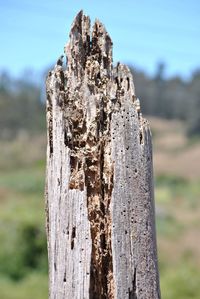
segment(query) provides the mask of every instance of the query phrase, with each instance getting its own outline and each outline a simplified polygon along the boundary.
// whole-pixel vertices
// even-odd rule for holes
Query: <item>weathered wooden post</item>
[[[49,74],[47,80],[47,113],[48,135],[46,189],[47,229],[48,244],[50,299],[67,299],[71,298],[88,299],[127,299],[156,299],[160,298],[157,262],[153,190],[152,157],[151,136],[148,124],[141,114],[139,101],[136,97],[131,73],[126,65],[119,64],[113,69],[112,62],[112,42],[103,25],[97,20],[94,25],[91,38],[90,27],[90,19],[81,12],[77,16],[72,26],[70,34],[70,40],[65,49],[65,53],[67,57],[67,68],[63,67],[61,57],[55,67]]]

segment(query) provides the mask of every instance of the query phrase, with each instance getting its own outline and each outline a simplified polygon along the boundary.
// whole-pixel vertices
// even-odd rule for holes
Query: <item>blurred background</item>
[[[114,62],[120,61],[128,64],[133,73],[137,96],[140,97],[143,114],[149,119],[153,134],[156,216],[162,299],[200,299],[200,144],[200,4],[199,0],[165,1],[154,0],[132,1],[107,1],[103,0],[99,1],[35,0],[0,0],[1,7],[0,14],[0,172],[0,299],[44,299],[48,297],[47,274],[47,256],[45,230],[44,195],[46,135],[45,118],[45,76],[62,52],[68,37],[69,29],[74,17],[81,8],[91,17],[92,21],[97,17],[104,23],[114,42]]]

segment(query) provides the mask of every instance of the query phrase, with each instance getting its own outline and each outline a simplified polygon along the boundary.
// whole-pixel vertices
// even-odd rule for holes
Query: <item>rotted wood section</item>
[[[136,99],[132,76],[127,66],[119,64],[113,69],[112,60],[112,41],[102,24],[96,19],[91,31],[90,24],[90,19],[81,11],[75,19],[71,29],[69,42],[65,48],[67,63],[63,61],[63,57],[59,58],[53,70],[49,72],[46,83],[47,95],[47,116],[48,136],[46,186],[46,205],[49,272],[49,299],[56,299],[134,299],[160,299],[158,270],[157,262],[153,188],[152,154],[151,135],[147,121],[142,117],[139,100]]]

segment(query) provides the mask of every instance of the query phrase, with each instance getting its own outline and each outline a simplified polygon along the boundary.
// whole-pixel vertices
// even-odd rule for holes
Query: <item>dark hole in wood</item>
[[[71,237],[71,250],[73,250],[74,246],[74,240],[76,236],[76,227],[73,227]]]
[[[141,131],[139,136],[140,138],[140,144],[144,143],[143,142],[143,135]]]
[[[128,76],[127,78],[127,90],[131,89],[130,88],[130,80]]]

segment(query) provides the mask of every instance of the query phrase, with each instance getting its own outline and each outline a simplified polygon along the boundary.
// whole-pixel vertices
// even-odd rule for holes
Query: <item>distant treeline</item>
[[[24,77],[19,79],[14,79],[5,72],[0,74],[0,137],[1,138],[10,139],[16,137],[19,133],[24,132],[29,132],[29,134],[37,133],[45,130],[45,106],[41,99],[41,89],[32,79]]]
[[[200,71],[194,72],[190,80],[185,81],[179,76],[167,79],[164,76],[164,64],[159,64],[155,76],[148,76],[145,72],[130,68],[133,74],[136,90],[136,96],[140,99],[143,113],[145,115],[150,115],[170,119],[179,119],[184,121],[187,126],[187,134],[191,136],[200,135]],[[41,99],[42,92],[41,87],[32,80],[25,77],[18,79],[14,79],[3,71],[0,75],[0,138],[8,139],[13,138],[20,132],[28,132],[32,134],[45,131],[45,103]]]
[[[189,136],[200,135],[200,70],[193,73],[190,80],[185,81],[180,77],[178,76],[167,79],[164,77],[165,65],[163,64],[159,64],[156,73],[154,77],[149,76],[143,72],[131,68],[133,75],[137,98],[138,96],[141,102],[142,109],[143,115],[149,115],[156,116],[168,119],[177,119],[181,120],[185,122],[187,126],[187,132],[186,132]]]

